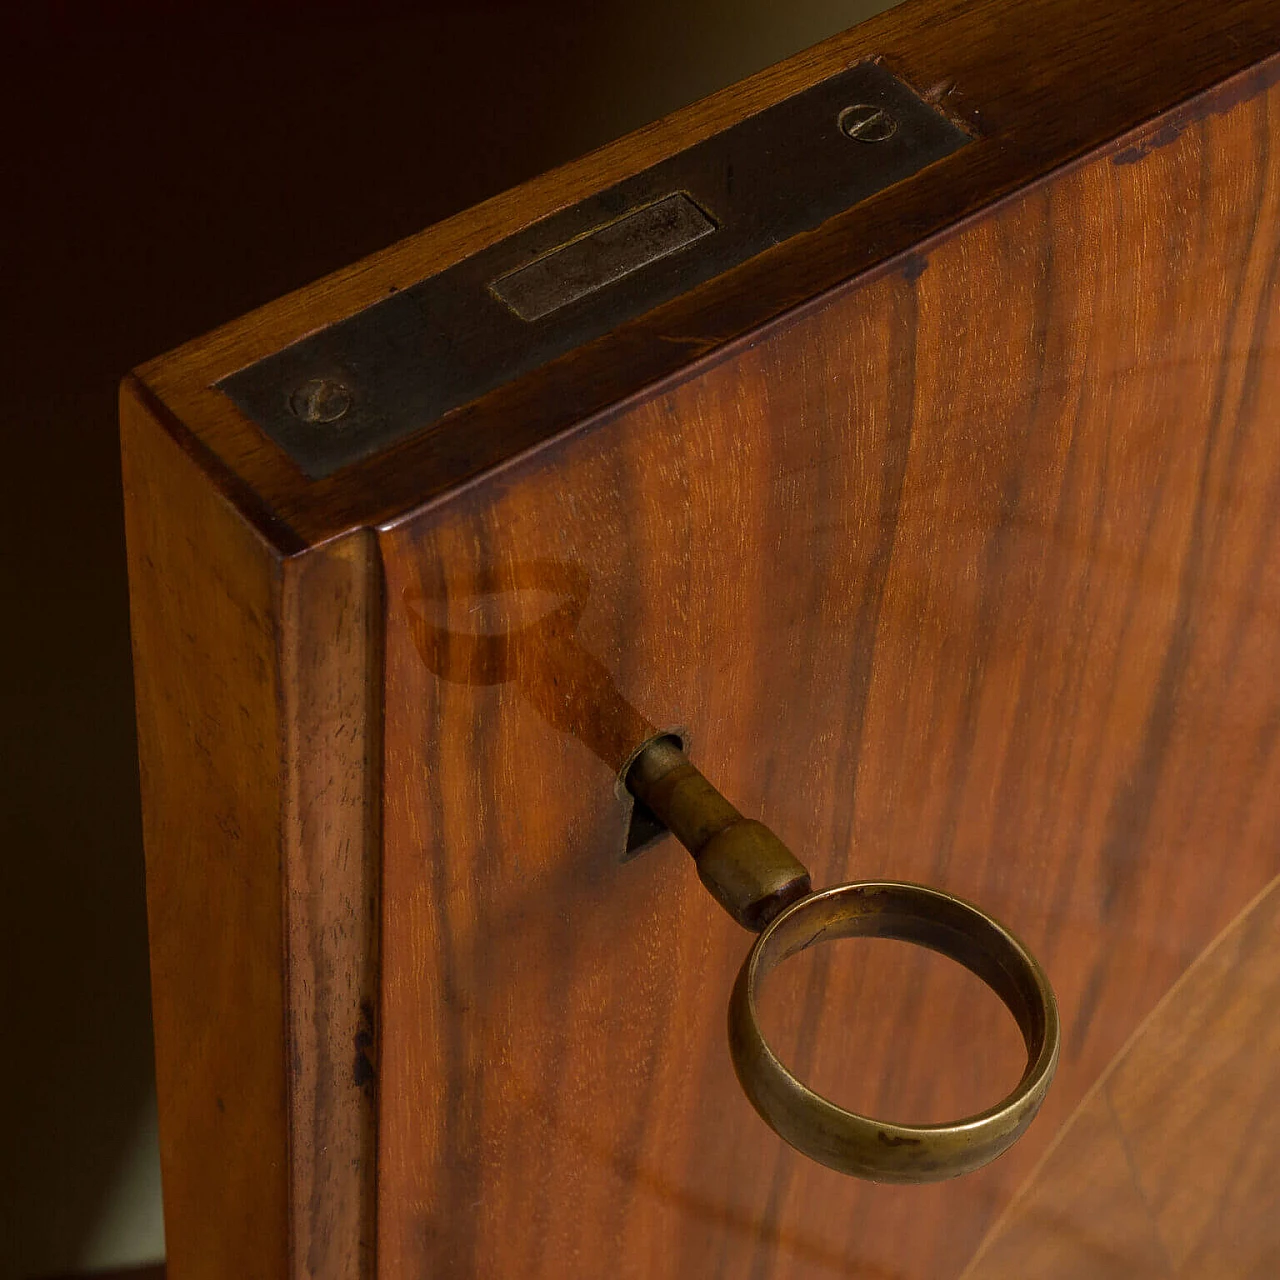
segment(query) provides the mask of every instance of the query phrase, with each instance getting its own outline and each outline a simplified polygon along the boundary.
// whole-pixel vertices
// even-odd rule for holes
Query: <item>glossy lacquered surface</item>
[[[1280,194],[1272,127],[1280,103],[1262,75],[1114,147],[616,414],[383,531],[386,582],[382,1028],[379,1093],[379,1265],[386,1274],[568,1276],[843,1275],[939,1278],[960,1275],[1015,1197],[1051,1144],[1171,986],[1280,870],[1280,683],[1274,658],[1280,598],[1280,371],[1275,291]],[[802,856],[818,885],[877,875],[928,883],[983,904],[1041,958],[1060,998],[1064,1036],[1060,1071],[1040,1116],[1009,1154],[974,1175],[930,1188],[860,1185],[796,1156],[759,1121],[738,1091],[725,1043],[722,999],[741,960],[743,935],[700,888],[687,855],[669,841],[624,864],[616,775],[636,743],[682,726],[695,763]],[[822,1092],[859,1089],[869,1115],[941,1120],[998,1100],[1010,1086],[1003,1013],[951,998],[943,975],[908,963],[870,984],[859,967],[817,963],[775,1035],[780,1056]],[[1248,1193],[1232,1211],[1271,1241],[1271,1207]],[[1085,1216],[1065,1235],[1128,1231]],[[1094,1276],[1083,1254],[1058,1274]]]
[[[122,413],[168,1244],[174,1280],[215,1277],[850,1275],[945,1280],[973,1267],[1093,1278],[1105,1264],[1200,1276],[1269,1267],[1275,1251],[1262,1048],[1275,940],[1259,895],[1280,871],[1280,696],[1274,640],[1280,604],[1277,81],[1280,17],[1269,0],[1115,5],[1108,0],[912,0],[868,25],[150,363],[125,385]],[[670,840],[624,861],[632,815],[618,775],[641,742],[675,728],[707,776],[796,850],[821,886],[864,877],[914,880],[980,903],[1040,957],[1060,997],[1064,1054],[1046,1106],[1011,1152],[976,1174],[932,1187],[863,1186],[797,1157],[763,1125],[736,1088],[723,1010],[745,943]],[[864,58],[878,58],[974,136],[959,152],[630,323],[608,351],[589,345],[366,461],[311,482],[214,388],[220,378],[678,152]],[[922,1124],[983,1110],[1015,1084],[1025,1057],[1006,1011],[929,957],[834,963],[824,949],[792,960],[767,1023],[769,1042],[810,1086],[863,1114]],[[1198,1133],[1203,1177],[1167,1168]]]

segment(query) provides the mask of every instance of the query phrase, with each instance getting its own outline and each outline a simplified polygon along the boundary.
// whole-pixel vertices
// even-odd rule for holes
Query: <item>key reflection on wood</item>
[[[589,577],[584,568],[569,562],[538,560],[501,567],[471,580],[454,581],[437,596],[409,587],[403,595],[415,645],[428,669],[444,680],[474,686],[513,684],[550,725],[585,744],[616,775],[624,834],[618,851],[624,859],[636,855],[667,828],[620,784],[621,775],[636,747],[659,732],[655,725],[621,695],[610,671],[580,643],[575,633],[590,591]]]
[[[427,668],[444,680],[470,685],[513,684],[534,709],[559,731],[579,739],[617,775],[635,748],[659,730],[621,695],[609,670],[582,646],[575,634],[591,588],[585,569],[568,562],[540,560],[497,568],[470,580],[453,580],[438,597],[409,588],[403,595],[415,644]]]
[[[584,744],[617,774],[638,745],[659,730],[623,697],[606,666],[583,648],[575,633],[591,589],[584,567],[561,561],[534,561],[498,568],[469,581],[453,580],[438,597],[408,588],[403,594],[415,645],[428,669],[441,679],[464,685],[514,685],[543,719]]]

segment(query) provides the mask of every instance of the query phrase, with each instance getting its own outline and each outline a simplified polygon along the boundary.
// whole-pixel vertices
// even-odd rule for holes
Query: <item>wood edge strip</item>
[[[280,801],[279,676],[272,637],[279,590],[279,559],[234,505],[207,484],[207,474],[127,379],[120,397],[121,449],[140,766],[166,1236],[171,1273],[191,1278],[237,1273],[250,1278],[279,1276],[287,1258],[288,1142]],[[229,761],[240,760],[244,777],[231,779],[223,771]],[[245,940],[242,948],[226,947],[227,930]]]
[[[290,1042],[290,1156],[293,1274],[299,1280],[316,1274],[337,1280],[371,1280],[376,1272],[377,1048],[379,1013],[383,591],[380,553],[373,531],[362,529],[284,563],[280,639],[286,779],[282,815],[285,849],[285,935],[288,946],[287,1012]]]
[[[204,474],[213,488],[283,557],[306,550],[311,544],[285,520],[273,512],[252,487],[241,477],[168,407],[161,397],[137,370],[122,378],[119,391],[122,416],[126,400],[136,405],[163,429]]]

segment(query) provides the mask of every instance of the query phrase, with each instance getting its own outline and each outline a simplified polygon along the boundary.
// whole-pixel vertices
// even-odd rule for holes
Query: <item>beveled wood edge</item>
[[[1113,111],[1088,137],[1056,136],[1027,141],[1045,121],[1018,115],[1028,96],[1016,88],[1037,51],[1043,68],[1057,66],[1062,45],[1014,53],[999,19],[1010,15],[1004,0],[911,0],[564,166],[520,185],[141,366],[134,376],[160,417],[256,528],[286,556],[361,526],[386,525],[566,431],[599,420],[658,387],[691,375],[700,361],[654,377],[641,377],[630,391],[579,416],[550,424],[536,420],[505,387],[361,463],[312,482],[212,384],[214,380],[430,274],[859,61],[881,59],[931,101],[941,101],[978,136],[974,144],[858,206],[852,213],[874,213],[875,247],[838,279],[754,322],[758,327],[783,323],[833,291],[868,279],[1007,199],[1070,167],[1103,146],[1117,148],[1171,111],[1183,110],[1231,80],[1246,80],[1245,97],[1279,74],[1280,18],[1265,0],[1210,6],[1199,0],[1135,7],[1115,16],[1101,0],[1024,0],[1017,12],[1050,39],[1079,27],[1096,48],[1123,35],[1133,50],[1163,34],[1182,14],[1196,38],[1190,66],[1164,79],[1155,57],[1138,86],[1139,110],[1120,93],[1121,75],[1111,96],[1129,113],[1122,119],[1106,94],[1094,112]],[[700,359],[723,359],[750,330],[741,328],[692,350]],[[972,169],[969,196],[946,208],[947,180],[960,176],[962,164]],[[962,92],[937,68],[961,63],[964,50],[973,73]],[[1102,69],[1073,89],[1081,104],[1106,83]],[[1064,128],[1062,106],[1043,90],[1036,109],[1055,112],[1055,127]],[[692,294],[641,319],[659,328]],[[762,256],[714,282],[759,275]],[[1004,130],[992,122],[993,104],[1010,114]],[[491,435],[469,456],[471,435]],[[497,406],[486,422],[484,405]]]
[[[156,581],[165,563],[139,532],[156,525],[168,541],[189,549],[215,583],[236,588],[219,564],[220,538],[248,548],[270,587],[271,605],[240,621],[268,630],[274,696],[245,707],[260,719],[263,740],[277,743],[280,767],[271,780],[278,828],[260,854],[267,865],[275,858],[275,881],[260,876],[253,891],[278,900],[280,946],[261,967],[280,982],[280,1027],[259,1038],[258,1052],[278,1057],[282,1082],[281,1115],[256,1117],[257,1148],[280,1151],[271,1168],[285,1187],[279,1239],[256,1239],[256,1252],[284,1251],[294,1271],[317,1264],[329,1276],[365,1280],[375,1275],[380,931],[382,711],[382,567],[376,537],[369,529],[354,530],[284,558],[220,485],[208,486],[203,446],[175,422],[136,379],[126,379],[119,395],[126,482],[135,663],[147,659],[145,640],[160,625],[145,609],[146,581],[169,597],[170,630],[184,614],[181,581]],[[173,876],[175,853],[147,821],[147,864],[152,953],[175,939],[159,935],[151,899],[157,883]],[[203,996],[188,972],[165,976],[153,965],[153,991],[167,1009],[198,1007]],[[140,740],[144,776],[181,771],[183,750],[202,755],[197,729],[191,725],[162,758]],[[187,1129],[186,1104],[161,1088],[161,1141],[171,1165],[175,1138]],[[187,481],[196,496],[157,481],[148,501],[137,482],[159,467]],[[185,1027],[183,1015],[157,1030],[158,1058]],[[154,782],[144,788],[144,815],[174,797]],[[139,718],[150,716],[147,681],[138,682]],[[174,1250],[182,1250],[190,1234],[170,1229]],[[230,1045],[244,1029],[233,1024],[223,1029]],[[190,1144],[178,1142],[181,1160],[190,1164]]]
[[[276,515],[261,497],[211,446],[203,436],[180,419],[136,371],[123,378],[119,390],[121,413],[127,400],[135,403],[165,429],[178,445],[204,473],[211,484],[265,540],[277,555],[290,556],[322,544],[326,539],[310,541],[304,538],[287,522]],[[342,537],[352,526],[332,531],[332,538]]]
[[[165,1227],[169,1259],[186,1269],[217,1252],[212,1264],[244,1268],[250,1258],[283,1275],[288,1269],[289,1145],[283,869],[274,856],[283,837],[278,722],[278,651],[269,623],[278,598],[279,559],[266,539],[205,482],[199,467],[126,381],[119,404],[141,789]],[[205,787],[212,753],[228,753],[244,742],[254,743],[267,762],[213,820]],[[200,893],[247,935],[239,952],[225,953],[206,922],[203,935],[179,923],[170,897],[188,891],[198,876]],[[195,624],[176,602],[190,599],[199,615],[206,598],[220,595],[238,605],[239,615],[222,627]],[[196,664],[203,675],[231,650],[231,667],[222,680],[191,680],[184,704],[172,671],[153,677],[154,666],[175,662],[184,679]],[[242,851],[254,874],[237,879],[228,860],[200,856],[218,840]],[[192,727],[191,706],[208,717],[216,742]],[[255,1001],[230,1000],[226,987],[254,985]],[[237,702],[240,718],[216,715],[218,699]],[[234,666],[251,649],[256,660]],[[220,1226],[212,1247],[210,1221]]]
[[[282,563],[277,641],[282,689],[279,709],[284,746],[282,855],[286,946],[285,1007],[290,1045],[289,1106],[290,1207],[295,1273],[353,1280],[371,1280],[376,1273],[377,1086],[380,994],[383,579],[376,537],[370,530],[358,530]]]

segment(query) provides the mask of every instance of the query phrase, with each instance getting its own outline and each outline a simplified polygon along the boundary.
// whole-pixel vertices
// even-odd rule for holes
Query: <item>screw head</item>
[[[870,104],[856,104],[845,108],[837,118],[838,127],[848,138],[867,143],[876,143],[886,141],[896,133],[898,126],[896,119],[885,108]]]
[[[295,390],[290,397],[289,404],[291,412],[302,421],[309,424],[324,424],[338,421],[348,413],[354,399],[349,388],[339,380],[328,378],[311,379]]]

